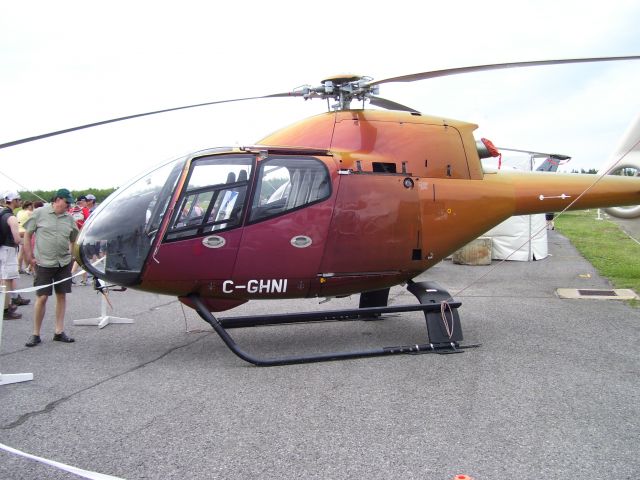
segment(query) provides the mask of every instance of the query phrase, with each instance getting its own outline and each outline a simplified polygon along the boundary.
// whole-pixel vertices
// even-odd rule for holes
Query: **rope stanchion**
[[[3,385],[28,381],[33,380],[33,373],[8,374],[4,374],[0,373],[0,385]],[[0,288],[0,305],[2,308],[0,311],[4,311],[5,302],[6,294],[6,289],[3,284]],[[3,318],[0,321],[0,348],[1,346],[2,332]]]
[[[105,283],[98,279],[95,280],[99,285],[99,289],[102,293],[101,297],[100,316],[98,317],[74,320],[72,324],[80,326],[98,326],[100,330],[109,324],[130,324],[135,323],[133,319],[112,316],[107,314],[107,305],[111,306],[108,297],[108,287]]]

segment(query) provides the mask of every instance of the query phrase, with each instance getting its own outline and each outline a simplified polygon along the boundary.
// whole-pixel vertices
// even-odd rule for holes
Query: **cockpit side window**
[[[234,227],[240,224],[244,207],[246,195],[253,168],[253,156],[243,155],[218,157],[206,157],[194,160],[190,173],[187,186],[180,198],[178,207],[174,213],[167,239],[172,240],[183,238]]]
[[[251,208],[250,221],[254,222],[267,218],[326,199],[331,195],[331,185],[328,170],[322,162],[312,158],[275,158],[264,161],[260,167],[256,190]]]

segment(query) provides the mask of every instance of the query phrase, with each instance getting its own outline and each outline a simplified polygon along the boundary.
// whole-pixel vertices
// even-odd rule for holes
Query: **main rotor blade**
[[[601,57],[587,58],[534,61],[517,62],[482,65],[445,69],[412,74],[373,81],[368,85],[376,85],[385,83],[400,82],[409,82],[445,76],[484,71],[512,68],[553,65],[615,61],[632,60],[639,60],[640,56],[620,56],[616,57]]]
[[[403,105],[393,101],[380,97],[371,96],[369,99],[372,105],[391,110],[407,111],[410,112],[419,113],[418,111],[412,108]]]
[[[298,96],[302,96],[302,92],[294,91],[293,92],[279,93],[262,96],[249,97],[216,101],[202,103],[164,109],[115,118],[87,124],[65,129],[34,136],[8,142],[0,145],[0,149],[30,142],[71,132],[103,125],[132,119],[147,116],[174,111],[200,107],[217,104],[236,102],[268,98]]]

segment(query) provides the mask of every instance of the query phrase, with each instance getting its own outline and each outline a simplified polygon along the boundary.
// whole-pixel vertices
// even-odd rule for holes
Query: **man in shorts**
[[[33,214],[25,223],[25,232],[24,241],[25,259],[35,270],[34,287],[43,286],[36,293],[36,299],[34,311],[34,325],[33,334],[26,344],[27,348],[41,344],[40,332],[45,313],[46,303],[54,288],[56,297],[55,330],[53,340],[66,343],[71,343],[75,340],[64,333],[64,319],[66,308],[66,294],[71,292],[71,269],[73,261],[71,254],[71,248],[78,235],[79,231],[74,219],[68,212],[68,207],[75,201],[68,189],[59,189],[56,194],[51,204],[35,210]],[[35,251],[31,252],[31,237],[35,233]],[[52,286],[51,283],[62,281]]]
[[[12,291],[16,289],[16,279],[19,278],[19,269],[17,259],[17,249],[21,241],[17,219],[13,213],[14,210],[20,206],[21,199],[18,193],[14,191],[9,191],[4,196],[5,207],[0,209],[0,225],[2,241],[0,244],[0,275],[3,283],[8,291]],[[15,293],[11,295],[7,294],[3,316],[5,320],[21,319],[22,315],[16,312],[17,306],[29,304],[29,300],[23,299]]]

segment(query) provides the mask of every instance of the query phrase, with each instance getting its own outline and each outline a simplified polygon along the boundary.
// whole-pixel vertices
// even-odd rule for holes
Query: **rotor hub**
[[[314,98],[331,99],[336,100],[335,104],[330,107],[334,110],[348,110],[353,100],[365,101],[369,97],[378,93],[379,89],[378,85],[371,85],[372,78],[368,77],[351,74],[343,74],[330,77],[321,81],[321,85],[316,87],[307,86],[301,87],[303,96],[306,99]]]

